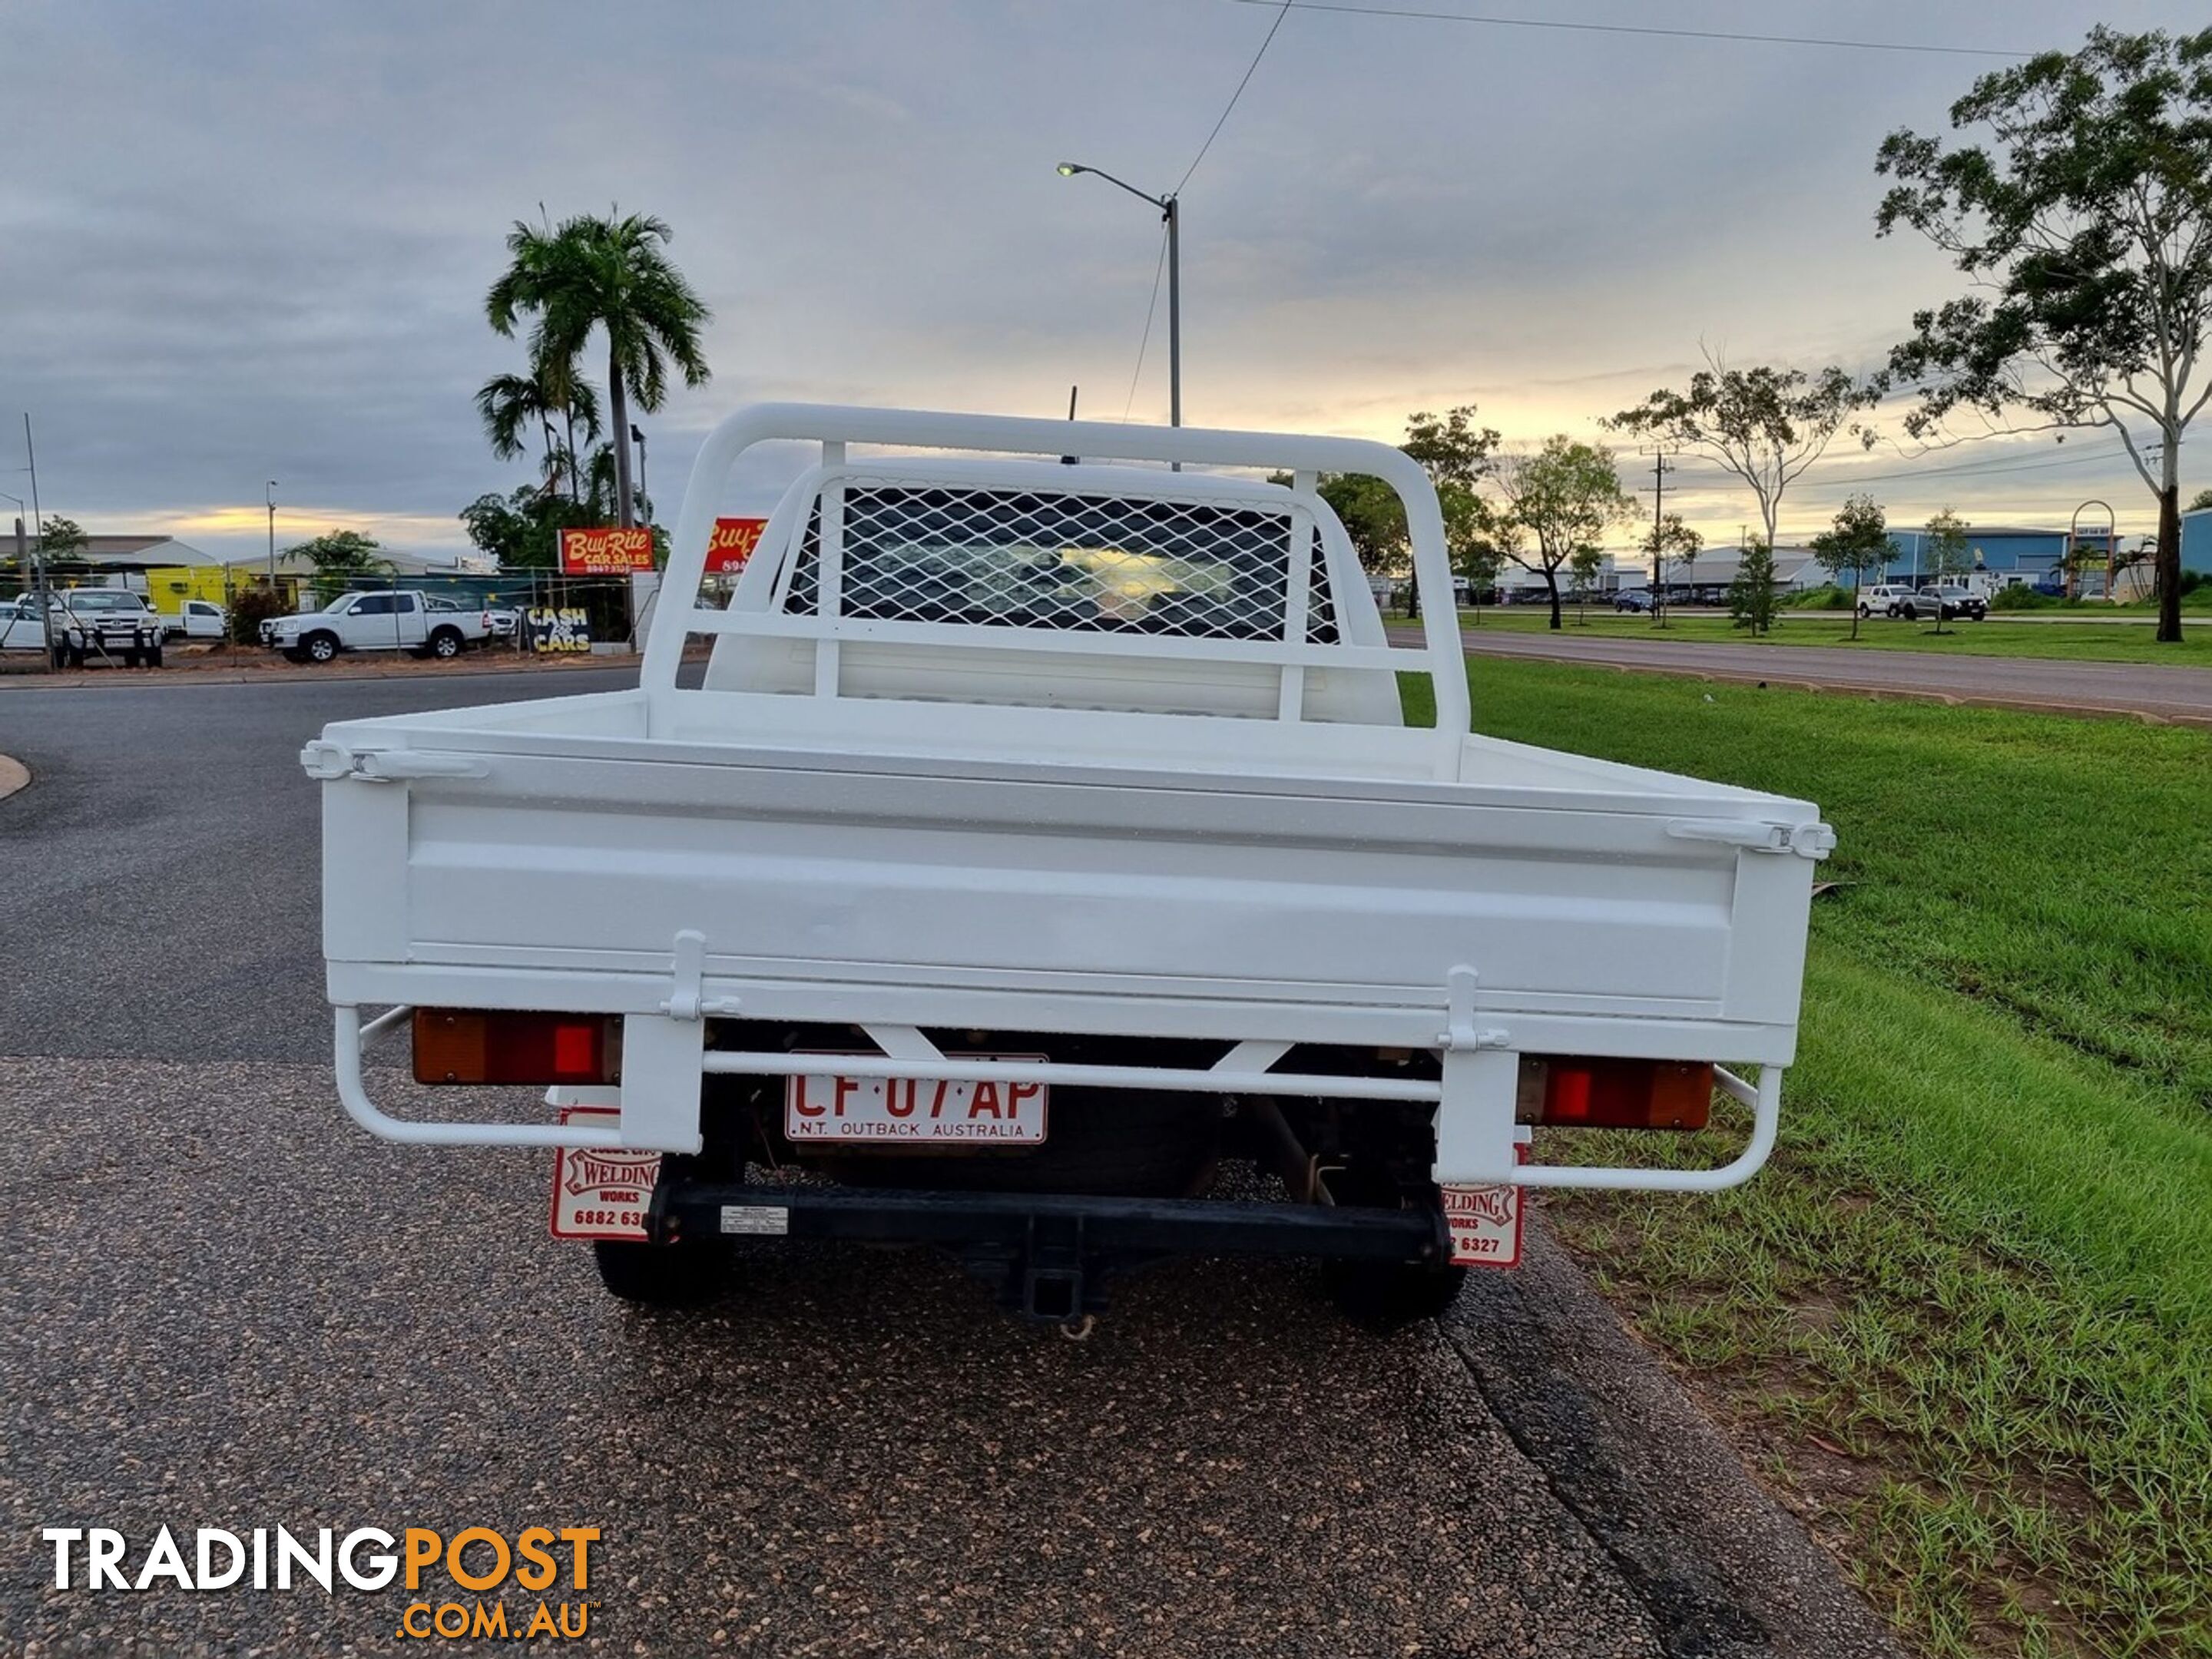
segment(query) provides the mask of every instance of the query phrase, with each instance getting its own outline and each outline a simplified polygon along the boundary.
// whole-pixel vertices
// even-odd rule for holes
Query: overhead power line
[[[1841,472],[1802,481],[1806,490],[1853,489],[1868,483],[1957,477],[1971,482],[1973,478],[2090,464],[2124,462],[2125,448],[2116,446],[2038,460],[2012,461],[2000,456],[1985,462],[1873,473]],[[1734,477],[1719,462],[1690,453],[1680,458],[1681,467]]]
[[[1291,8],[1292,0],[1281,0],[1280,9],[1222,112],[1170,196],[1179,196],[1204,159],[1249,84]]]
[[[1283,10],[1287,13],[1292,3],[1303,10],[1493,27],[1811,47],[1855,51],[2025,59],[2033,54],[1995,49],[1905,42],[1867,40],[1620,23],[1607,23],[1468,13],[1408,7],[1344,3],[1340,0],[1287,0]],[[1275,0],[1236,0],[1242,4],[1272,4]]]
[[[1139,347],[1122,418],[1126,423],[1132,409],[1148,345],[1150,331],[1153,322],[1167,250],[1166,234],[1164,231]]]

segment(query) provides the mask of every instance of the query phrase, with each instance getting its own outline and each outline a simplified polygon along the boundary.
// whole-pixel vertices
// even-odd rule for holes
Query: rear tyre
[[[696,1308],[718,1298],[728,1287],[731,1256],[724,1240],[690,1240],[663,1245],[629,1241],[595,1241],[593,1247],[595,1261],[604,1288],[615,1297],[641,1305],[662,1308]]]
[[[136,647],[124,649],[121,654],[122,664],[125,667],[134,669],[141,665],[141,653]]]
[[[1440,1263],[1403,1264],[1363,1262],[1330,1263],[1329,1288],[1339,1308],[1352,1322],[1376,1332],[1392,1331],[1419,1321],[1441,1317],[1456,1300],[1464,1285],[1467,1268]]]
[[[1349,1320],[1367,1329],[1387,1333],[1418,1321],[1439,1317],[1454,1304],[1464,1284],[1467,1270],[1445,1261],[1406,1262],[1342,1261],[1328,1263],[1328,1281],[1333,1298]],[[1433,1188],[1413,1194],[1381,1170],[1355,1167],[1334,1172],[1328,1178],[1329,1188],[1341,1205],[1386,1208],[1434,1202]]]
[[[435,659],[450,660],[460,655],[465,642],[458,631],[450,628],[441,628],[431,635],[428,648],[430,655]]]

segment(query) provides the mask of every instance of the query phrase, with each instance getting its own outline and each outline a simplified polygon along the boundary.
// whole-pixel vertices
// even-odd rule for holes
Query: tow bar
[[[669,1158],[647,1211],[647,1232],[654,1242],[745,1237],[926,1244],[945,1249],[992,1290],[1006,1311],[1040,1323],[1066,1325],[1104,1310],[1109,1280],[1167,1255],[1292,1255],[1413,1263],[1447,1260],[1449,1244],[1442,1212],[1311,1205],[1013,1194],[782,1187],[692,1180]]]

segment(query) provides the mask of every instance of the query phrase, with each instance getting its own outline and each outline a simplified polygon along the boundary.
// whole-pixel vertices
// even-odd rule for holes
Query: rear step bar
[[[949,1249],[973,1275],[990,1285],[1006,1311],[1033,1320],[1060,1324],[1103,1310],[1109,1279],[1168,1255],[1291,1255],[1411,1263],[1446,1261],[1450,1248],[1442,1211],[1345,1207],[1313,1205],[1013,1194],[775,1187],[692,1181],[670,1170],[668,1158],[647,1212],[647,1232],[655,1242],[756,1237],[929,1244]]]

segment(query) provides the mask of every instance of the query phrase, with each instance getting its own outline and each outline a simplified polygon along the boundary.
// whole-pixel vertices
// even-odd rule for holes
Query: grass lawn
[[[1790,1072],[1776,1160],[1747,1187],[1717,1198],[1561,1194],[1549,1211],[1609,1292],[1755,1449],[1770,1479],[1847,1542],[1861,1582],[1927,1653],[2212,1654],[2212,734],[2000,711],[1868,702],[1480,659],[1469,666],[1480,731],[1803,796],[1820,803],[1842,843],[1825,873],[1847,884],[1816,902],[1799,1063]],[[1422,719],[1425,686],[1409,680],[1409,709]]]
[[[2114,661],[2212,667],[2212,617],[2185,616],[2183,641],[2178,646],[2158,644],[2150,627],[2140,623],[2015,620],[1996,616],[1985,623],[1947,623],[1939,636],[1933,624],[1874,617],[1861,623],[1858,641],[1850,641],[1850,617],[1845,613],[1811,610],[1781,611],[1772,633],[1757,639],[1722,615],[1669,615],[1664,627],[1656,626],[1649,617],[1591,608],[1583,625],[1568,607],[1560,635],[1566,639],[1623,639],[1658,642],[1706,642],[1838,647],[1873,651],[1904,650],[1956,654]],[[1490,629],[1533,633],[1546,632],[1549,615],[1544,607],[1486,607],[1477,624],[1471,611],[1462,612],[1462,623],[1472,634]],[[2049,614],[2027,611],[2025,618]]]

